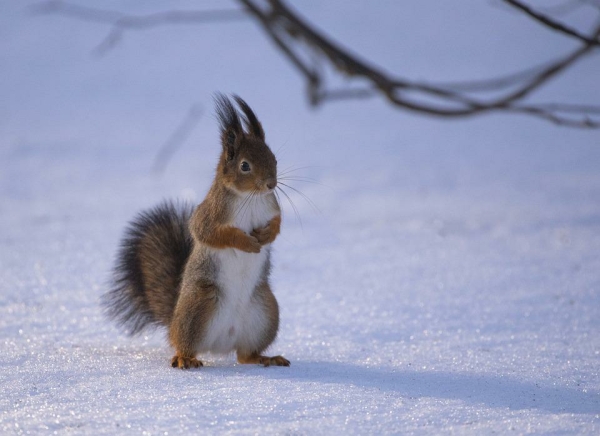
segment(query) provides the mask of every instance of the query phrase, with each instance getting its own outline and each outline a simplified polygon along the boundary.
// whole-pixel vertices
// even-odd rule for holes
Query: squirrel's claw
[[[273,357],[258,355],[260,354],[253,353],[252,355],[246,356],[238,354],[238,362],[242,364],[258,364],[262,365],[266,367],[271,366],[290,366],[290,361],[282,356],[273,356]]]
[[[185,369],[203,367],[203,363],[199,360],[194,357],[184,357],[176,355],[172,358],[171,365],[174,369],[175,368]]]
[[[273,365],[274,366],[290,366],[290,361],[285,358],[282,356],[275,356],[271,357],[261,356],[260,361],[259,363],[266,367]]]

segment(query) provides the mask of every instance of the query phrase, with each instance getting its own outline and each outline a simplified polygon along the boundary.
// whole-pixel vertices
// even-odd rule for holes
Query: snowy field
[[[183,432],[250,434],[600,434],[600,132],[562,128],[534,119],[502,115],[451,121],[418,117],[374,100],[327,104],[315,111],[307,106],[300,77],[273,48],[253,22],[164,27],[125,34],[120,44],[101,58],[92,53],[110,29],[105,25],[55,16],[30,16],[26,1],[2,1],[0,9],[0,434],[177,434]],[[318,212],[291,191],[302,222],[286,203],[283,230],[274,247],[273,286],[281,308],[281,331],[272,351],[291,360],[289,369],[237,365],[233,356],[205,356],[206,368],[181,372],[168,366],[172,352],[160,331],[128,339],[103,317],[97,301],[105,290],[123,228],[136,213],[168,197],[200,202],[212,179],[219,150],[217,126],[212,113],[212,92],[236,92],[249,102],[261,119],[281,167],[304,167],[296,173],[320,184],[296,184],[319,208]],[[409,2],[326,2],[296,2],[298,9],[329,33],[387,69],[419,80],[452,81],[496,76],[561,55],[576,45],[493,2],[428,0]],[[598,53],[543,89],[538,101],[600,103]],[[151,171],[158,151],[196,103],[203,109],[200,121],[160,176]],[[165,2],[92,1],[84,3],[140,14],[164,9]],[[579,25],[595,15],[586,10],[566,17]],[[173,1],[172,9],[193,8],[195,2]]]

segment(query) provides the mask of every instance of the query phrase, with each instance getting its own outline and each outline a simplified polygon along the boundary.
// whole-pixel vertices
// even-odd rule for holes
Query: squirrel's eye
[[[249,172],[251,168],[250,167],[249,163],[245,161],[243,161],[240,166],[241,170],[244,172]]]

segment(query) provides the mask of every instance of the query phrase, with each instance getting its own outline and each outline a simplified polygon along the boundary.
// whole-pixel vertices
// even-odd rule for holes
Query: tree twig
[[[202,107],[198,104],[194,104],[190,109],[186,117],[178,127],[161,147],[155,158],[153,168],[153,172],[158,175],[161,175],[164,171],[170,160],[175,153],[181,146],[189,136],[194,127],[197,125],[202,115]]]
[[[560,103],[532,104],[525,101],[547,83],[561,74],[600,46],[600,25],[589,35],[564,25],[517,0],[502,0],[539,23],[570,38],[578,40],[582,45],[553,62],[541,66],[529,67],[502,77],[451,84],[431,84],[413,81],[390,74],[347,50],[334,42],[288,6],[284,0],[237,0],[243,6],[242,10],[200,11],[169,11],[140,16],[135,16],[75,5],[61,0],[51,0],[38,7],[38,11],[48,13],[52,12],[85,20],[111,24],[112,30],[99,47],[101,54],[111,49],[119,42],[125,30],[139,30],[166,24],[197,23],[238,19],[245,13],[254,18],[278,49],[302,75],[306,83],[309,100],[312,105],[319,105],[326,101],[372,97],[381,94],[394,106],[418,113],[449,118],[467,117],[493,112],[519,113],[547,120],[559,125],[583,128],[600,128],[600,106],[589,106]],[[368,85],[361,88],[327,89],[323,65],[349,78],[359,78]],[[496,98],[484,98],[481,93],[495,92]]]
[[[531,18],[551,29],[573,37],[589,45],[594,45],[599,46],[600,42],[597,37],[595,38],[591,38],[583,34],[540,13],[520,1],[514,0],[504,0],[504,2],[523,12]]]
[[[247,19],[247,14],[238,9],[206,10],[176,10],[159,12],[140,16],[123,14],[123,13],[79,5],[61,0],[50,0],[33,6],[32,12],[39,14],[59,14],[79,19],[85,21],[110,24],[112,29],[102,42],[94,50],[95,54],[103,55],[117,46],[126,30],[139,30],[148,29],[168,24],[200,24],[216,22],[238,21]]]
[[[279,46],[284,44],[287,57],[295,56],[292,46],[304,45],[305,49],[319,52],[328,60],[333,68],[348,76],[366,79],[394,105],[416,112],[444,117],[465,117],[493,111],[517,112],[542,118],[560,125],[585,128],[600,127],[600,120],[591,120],[587,112],[580,119],[568,118],[551,106],[516,105],[590,52],[595,47],[600,31],[600,25],[591,37],[583,38],[584,45],[544,68],[526,69],[506,77],[477,83],[467,84],[454,88],[450,85],[430,85],[390,76],[378,68],[350,53],[324,36],[296,13],[282,0],[239,0],[257,20],[273,40],[277,36]],[[323,82],[318,75],[317,79],[310,77],[308,83],[310,100],[314,105],[330,98],[349,98],[353,96],[365,97],[371,95],[371,91],[338,90],[334,92],[325,90]],[[490,101],[476,99],[466,90],[470,88],[506,90],[504,95]],[[431,103],[431,98],[439,99],[441,105]],[[419,99],[419,95],[425,98],[425,103]]]

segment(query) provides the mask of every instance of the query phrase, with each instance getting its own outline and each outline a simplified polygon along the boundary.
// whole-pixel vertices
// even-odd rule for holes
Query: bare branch
[[[112,28],[109,34],[94,50],[97,54],[102,55],[114,48],[122,40],[123,34],[126,30],[140,30],[152,28],[168,24],[201,24],[215,22],[236,21],[247,19],[247,15],[242,11],[238,9],[212,10],[186,10],[166,11],[140,16],[128,15],[116,12],[74,4],[60,0],[49,0],[33,7],[32,12],[40,14],[48,14],[53,13],[71,17],[86,21],[110,24]]]
[[[100,52],[105,52],[119,42],[125,30],[139,30],[166,24],[197,23],[238,19],[245,12],[254,18],[274,44],[301,74],[306,83],[309,100],[312,105],[318,105],[326,101],[362,98],[383,95],[392,105],[418,113],[449,118],[467,117],[493,112],[519,113],[547,120],[559,125],[583,128],[600,128],[600,107],[557,103],[533,104],[523,102],[543,86],[599,47],[600,25],[589,36],[555,21],[517,0],[503,0],[510,6],[519,10],[535,21],[570,38],[577,39],[582,45],[562,57],[544,65],[526,68],[502,77],[452,84],[431,84],[418,82],[392,75],[347,50],[327,37],[289,7],[284,0],[239,0],[244,10],[210,11],[170,11],[141,16],[134,16],[74,5],[60,0],[50,0],[37,9],[46,13],[53,12],[85,20],[110,24],[113,29],[99,47]],[[366,86],[343,89],[329,89],[325,86],[324,66],[346,77],[360,79]],[[495,92],[496,98],[483,98],[481,93]]]
[[[566,26],[538,12],[521,2],[516,0],[505,0],[503,1],[520,10],[529,16],[547,27],[575,38],[589,45],[600,45],[600,42],[597,37],[593,38],[590,38],[582,34],[577,31]]]
[[[590,6],[594,7],[594,3],[589,0],[564,0],[563,3],[552,5],[546,5],[538,7],[538,11],[555,16],[563,16],[571,13],[576,10],[585,6]]]
[[[270,17],[266,16],[260,9],[251,2],[242,0],[247,9],[260,23],[269,36],[276,45],[292,63],[304,76],[308,84],[308,90],[310,97],[311,104],[317,104],[318,101],[316,97],[320,81],[318,73],[310,68],[279,35],[271,26]]]
[[[322,89],[324,82],[311,76],[308,84],[310,91],[310,100],[314,105],[328,99],[334,99],[371,96],[375,89],[384,95],[392,104],[412,111],[444,117],[464,117],[492,111],[518,112],[546,119],[561,125],[584,127],[600,127],[600,121],[590,121],[588,115],[579,120],[564,117],[555,107],[515,106],[521,101],[590,52],[596,45],[599,27],[592,38],[584,38],[585,45],[551,64],[544,67],[530,68],[502,78],[464,84],[455,88],[451,85],[432,85],[414,82],[391,76],[353,55],[328,39],[295,13],[281,0],[267,0],[268,7],[257,5],[261,0],[239,0],[259,22],[273,40],[277,37],[277,44],[286,54],[294,52],[293,45],[321,53],[324,58],[328,60],[333,68],[348,76],[366,78],[374,87],[358,92],[354,89],[330,91]],[[491,101],[484,101],[473,98],[467,91],[496,89],[501,90],[511,88],[501,97]],[[420,102],[419,96],[414,98],[415,92],[425,98],[426,102]],[[441,105],[431,103],[431,98],[440,100]]]

